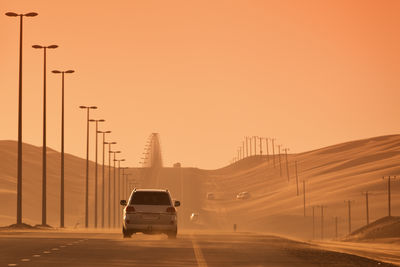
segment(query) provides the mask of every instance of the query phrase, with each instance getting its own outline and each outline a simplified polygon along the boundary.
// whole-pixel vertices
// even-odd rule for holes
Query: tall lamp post
[[[46,216],[47,218],[46,209],[46,183],[47,177],[46,179],[47,159],[46,154],[47,150],[46,139],[46,72],[47,74],[46,67],[46,55],[47,49],[54,49],[58,47],[57,45],[42,46],[40,45],[33,45],[32,47],[36,49],[43,49],[44,53],[44,60],[43,69],[44,67],[43,76],[43,138],[42,161],[42,225],[46,225]]]
[[[97,123],[96,124],[96,137],[95,141],[96,145],[95,150],[95,216],[94,227],[97,228],[97,223],[98,213],[97,215],[98,209],[98,189],[97,191],[98,185],[98,122],[105,122],[105,120],[104,119],[100,119],[94,120],[96,119],[91,119],[88,121],[93,122]]]
[[[97,107],[95,106],[81,106],[78,108],[85,109],[86,109],[87,113],[87,133],[86,160],[86,185],[85,204],[85,227],[88,228],[88,219],[89,215],[88,206],[88,198],[89,170],[89,121],[90,109],[97,109]]]
[[[102,209],[102,217],[101,221],[102,227],[103,229],[105,227],[104,222],[104,212],[105,192],[105,144],[106,146],[105,138],[105,134],[111,133],[111,131],[98,131],[98,133],[102,133],[103,135],[103,143],[102,141],[103,146],[103,150],[102,165]]]
[[[119,168],[122,170],[122,194],[121,198],[123,199],[127,199],[126,192],[126,186],[125,173],[125,169],[128,169],[128,167],[123,167]]]
[[[69,73],[74,73],[74,70],[61,71],[57,70],[53,70],[52,73],[58,74],[62,73],[62,100],[61,121],[61,177],[60,208],[60,228],[64,228],[64,74],[66,73],[71,74]]]
[[[109,157],[108,172],[109,170],[108,179],[108,227],[111,228],[111,145],[116,144],[118,144],[115,142],[104,142],[104,143],[109,145],[109,148],[108,153]]]
[[[117,202],[118,204],[121,199],[121,195],[120,197],[121,192],[121,188],[120,175],[121,166],[120,165],[121,161],[125,161],[125,159],[116,159],[115,161],[119,162],[118,163],[118,175],[117,192]],[[117,217],[118,215],[118,224],[119,226],[121,222],[120,220],[121,216],[120,212],[118,212]],[[120,211],[121,209],[118,210]]]
[[[19,14],[12,12],[8,12],[4,15],[11,17],[20,17],[20,31],[19,54],[19,85],[18,108],[18,148],[17,171],[17,224],[22,224],[22,53],[23,31],[23,17],[34,17],[38,15],[38,13],[32,12],[27,13],[23,14]]]
[[[115,174],[116,168],[115,164],[116,160],[116,153],[121,153],[121,151],[111,151],[110,153],[114,154],[113,155],[113,190],[114,188],[113,197],[113,213],[112,211],[113,217],[113,226],[115,229],[116,225],[116,217],[115,219],[116,211],[116,172]]]
[[[124,174],[125,176],[126,193],[126,195],[127,200],[130,196],[130,189],[128,185],[129,181],[129,176],[133,174],[130,173]]]

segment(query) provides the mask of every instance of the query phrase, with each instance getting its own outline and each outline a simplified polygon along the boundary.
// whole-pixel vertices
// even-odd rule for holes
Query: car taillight
[[[176,211],[175,207],[171,207],[173,206],[169,207],[165,210],[169,213],[176,213]]]
[[[127,206],[125,211],[127,212],[125,213],[134,213],[135,212],[135,208],[132,206]]]

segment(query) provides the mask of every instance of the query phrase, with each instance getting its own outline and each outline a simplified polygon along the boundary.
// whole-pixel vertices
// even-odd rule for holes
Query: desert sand
[[[239,231],[275,233],[303,239],[312,239],[312,206],[324,205],[323,238],[335,239],[335,222],[334,217],[338,217],[338,238],[344,238],[348,232],[348,213],[346,201],[351,200],[352,231],[366,225],[365,199],[364,192],[369,191],[369,210],[371,222],[387,215],[387,181],[381,178],[386,175],[395,175],[400,173],[400,135],[391,135],[349,142],[298,154],[289,154],[289,182],[287,177],[285,156],[281,156],[282,174],[280,177],[279,156],[275,155],[275,168],[272,156],[260,155],[249,157],[228,166],[215,170],[205,170],[183,166],[182,168],[165,167],[160,169],[129,168],[125,173],[131,173],[137,187],[155,187],[168,188],[176,199],[180,199],[183,205],[179,208],[180,226],[184,229],[197,229],[232,230],[235,223]],[[41,213],[41,148],[24,143],[23,170],[23,222],[34,225],[40,223]],[[16,157],[17,145],[15,141],[0,141],[0,211],[0,226],[15,223],[16,195]],[[85,160],[71,155],[66,155],[65,161],[66,211],[65,219],[67,227],[82,227],[84,220]],[[48,148],[48,225],[59,226],[60,154],[54,150]],[[400,181],[395,179],[392,183],[392,215],[396,216],[400,215]],[[90,206],[90,226],[93,227],[94,208],[94,170],[95,164],[91,161],[90,168],[89,202]],[[321,238],[321,207],[315,207],[315,239]],[[305,180],[306,196],[306,218],[303,214],[303,180]],[[244,191],[250,192],[250,198],[242,200],[236,199],[236,195]],[[199,221],[191,222],[189,218],[192,212],[199,213]],[[298,196],[294,164],[297,160],[299,189]],[[214,200],[207,199],[208,192],[216,195]],[[99,166],[99,188],[101,188],[101,170]],[[108,171],[106,167],[106,185],[108,185]]]

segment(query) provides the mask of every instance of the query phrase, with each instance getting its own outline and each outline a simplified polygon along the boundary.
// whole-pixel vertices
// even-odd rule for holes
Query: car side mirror
[[[175,207],[179,207],[181,205],[180,201],[175,201],[174,204]]]
[[[125,206],[127,205],[127,201],[125,200],[121,200],[120,203],[120,205]]]

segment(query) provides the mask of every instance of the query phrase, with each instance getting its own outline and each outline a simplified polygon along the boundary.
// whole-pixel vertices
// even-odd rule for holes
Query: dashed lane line
[[[88,239],[81,239],[83,240],[78,240],[74,242],[66,244],[66,245],[61,245],[58,247],[63,248],[64,248],[72,245],[81,243],[87,240]],[[52,248],[50,252],[49,250],[43,251],[43,254],[51,254],[51,251],[58,251],[61,249],[57,248]],[[32,260],[28,258],[24,258],[19,261],[24,262],[29,262]],[[11,263],[6,266],[11,267],[17,266],[19,265],[15,263]],[[39,254],[35,254],[31,256],[34,258],[38,258],[42,256]]]
[[[204,257],[202,251],[197,242],[193,237],[192,239],[192,243],[197,263],[199,267],[208,267],[208,266]]]

